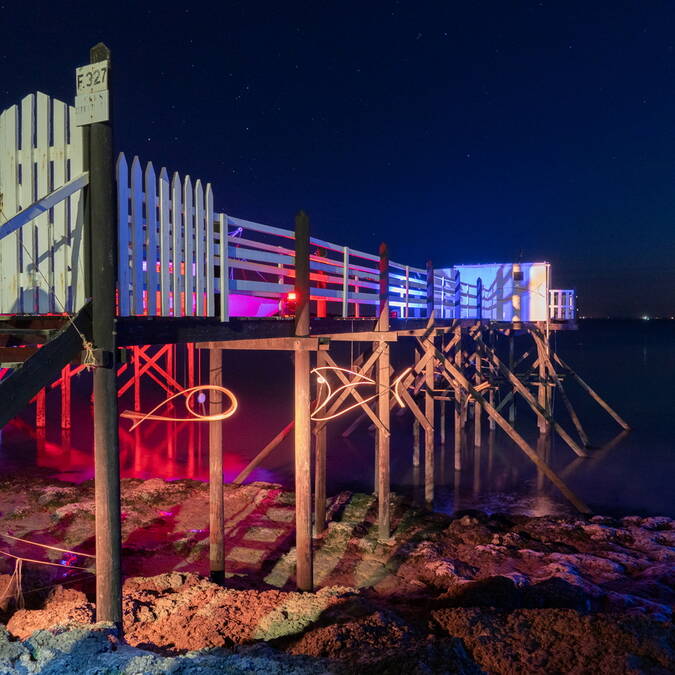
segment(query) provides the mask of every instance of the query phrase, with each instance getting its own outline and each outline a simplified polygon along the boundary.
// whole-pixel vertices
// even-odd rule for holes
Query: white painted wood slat
[[[143,224],[143,180],[140,160],[136,155],[132,162],[130,178],[131,198],[131,268],[132,290],[132,314],[137,315],[143,315],[145,310],[144,305],[144,289],[145,285],[144,256],[145,234]]]
[[[118,220],[118,280],[119,298],[118,311],[121,316],[130,316],[131,310],[130,287],[131,283],[130,266],[130,243],[131,239],[130,232],[129,209],[129,170],[125,155],[121,153],[118,157],[116,165]]]
[[[84,306],[86,299],[85,284],[84,227],[84,206],[85,202],[82,190],[69,198],[68,217],[70,236],[70,295],[68,305],[68,311],[74,313]],[[75,125],[75,109],[71,105],[68,110],[69,146],[69,169],[67,178],[70,179],[82,173],[84,168],[83,141],[83,131],[81,127]]]
[[[213,192],[211,184],[207,183],[205,194],[206,248],[206,257],[205,261],[206,267],[205,273],[206,273],[205,283],[206,287],[206,300],[205,315],[210,316],[215,316],[214,295],[214,291],[215,279],[214,275],[215,255],[214,220]]]
[[[19,186],[17,153],[19,146],[19,126],[18,107],[14,105],[3,112],[0,118],[0,191],[2,195],[2,200],[0,218],[4,221],[19,211]],[[0,241],[0,313],[13,313],[20,311],[18,307],[19,297],[19,246],[20,232],[16,231]]]
[[[174,173],[172,178],[171,189],[171,217],[173,250],[172,261],[172,277],[173,311],[173,316],[183,316],[184,312],[183,308],[184,278],[182,273],[184,258],[184,244],[182,210],[182,187],[180,177],[178,173]]]
[[[194,226],[193,199],[194,195],[190,175],[185,177],[183,184],[183,226],[185,250],[184,278],[185,282],[185,301],[184,316],[194,316]]]
[[[20,165],[20,202],[21,208],[27,207],[35,201],[34,179],[35,175],[33,153],[34,147],[34,130],[35,124],[34,113],[35,95],[29,94],[21,101],[21,142]],[[36,268],[34,262],[36,256],[35,239],[35,226],[31,223],[20,230],[20,270],[19,313],[34,313],[37,307],[35,290],[36,282]]]
[[[67,217],[67,201],[64,200],[55,205],[52,210],[53,222],[52,232],[53,238],[52,258],[53,266],[53,288],[55,312],[68,311],[68,285],[70,276],[68,272],[68,249],[69,237]],[[66,183],[67,167],[66,138],[67,132],[67,106],[61,101],[53,100],[53,140],[51,152],[51,159],[53,170],[51,190],[61,186]]]
[[[157,315],[157,304],[158,276],[157,265],[159,261],[157,227],[157,184],[156,175],[151,161],[146,165],[145,174],[145,222],[146,238],[145,261],[147,284],[147,313],[151,316]]]
[[[50,253],[53,247],[53,236],[49,213],[45,213],[36,219],[34,228],[35,236],[35,290],[38,313],[47,313],[55,311],[53,306],[52,279],[52,272],[50,264]],[[50,99],[45,94],[38,92],[36,98],[36,146],[34,156],[36,176],[36,189],[35,198],[39,199],[47,195],[50,187],[49,164],[49,117]]]
[[[161,302],[158,313],[164,316],[171,316],[171,286],[170,263],[172,259],[172,244],[170,214],[171,210],[170,197],[170,187],[167,169],[162,167],[159,177],[159,238],[160,260],[160,286]]]
[[[196,305],[196,315],[201,316],[204,314],[205,280],[206,232],[204,217],[205,215],[204,202],[204,194],[201,180],[198,179],[195,184],[194,202],[195,214],[195,283]]]

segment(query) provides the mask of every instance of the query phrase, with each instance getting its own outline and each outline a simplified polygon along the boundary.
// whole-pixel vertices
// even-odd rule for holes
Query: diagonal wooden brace
[[[459,385],[463,390],[471,395],[495,421],[500,427],[578,510],[583,513],[592,513],[589,508],[564,482],[524,439],[504,417],[487,401],[455,366],[452,362],[447,359],[441,351],[436,350],[436,357],[443,367],[446,379],[453,385]]]
[[[588,457],[588,453],[578,445],[553,417],[539,404],[519,378],[517,378],[507,366],[506,367],[492,350],[488,350],[481,338],[477,335],[476,340],[482,352],[487,354],[502,373],[527,402],[536,414],[548,422],[571,449],[580,457]]]

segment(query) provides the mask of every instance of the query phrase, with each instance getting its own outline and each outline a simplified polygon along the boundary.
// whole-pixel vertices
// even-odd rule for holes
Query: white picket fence
[[[117,161],[119,264],[118,274],[119,284],[118,314],[122,316],[142,315],[177,316],[217,316],[214,301],[216,289],[214,274],[217,241],[214,232],[213,192],[210,184],[203,185],[199,179],[193,183],[189,175],[182,178],[175,172],[170,179],[167,170],[163,167],[157,176],[152,163],[148,163],[143,171],[139,158],[135,156],[129,169],[125,155],[121,154]],[[224,314],[224,307],[219,307],[218,315]]]
[[[215,211],[212,185],[161,169],[158,174],[150,162],[143,168],[137,156],[129,166],[124,153],[119,156],[116,167],[118,207],[119,268],[118,311],[119,316],[207,316],[229,321],[229,300],[236,295],[270,299],[272,306],[295,288],[294,231],[244,220]],[[83,170],[82,128],[74,126],[74,108],[38,92],[25,97],[19,106],[14,105],[0,114],[0,314],[75,313],[85,303],[82,190],[89,178]],[[374,317],[379,301],[379,256],[312,237],[310,263],[311,301],[316,315],[339,317]],[[427,296],[432,288],[436,318],[491,318],[492,290],[461,282],[457,270],[433,270],[433,283],[428,284],[427,270],[389,261],[389,301],[392,312],[403,319],[427,316]],[[574,291],[551,291],[550,318],[565,320],[574,319]],[[482,317],[476,316],[479,292]]]
[[[84,258],[82,254],[83,202],[80,189],[64,192],[67,196],[41,202],[57,189],[66,186],[82,175],[82,130],[74,125],[74,108],[39,92],[25,96],[20,105],[12,106],[0,114],[0,227],[18,214],[41,214],[5,235],[0,232],[0,314],[74,312],[84,304]]]

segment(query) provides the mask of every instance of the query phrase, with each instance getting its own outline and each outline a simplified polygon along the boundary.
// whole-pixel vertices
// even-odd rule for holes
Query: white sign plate
[[[91,94],[83,94],[75,96],[75,126],[82,126],[100,122],[104,122],[110,120],[109,109],[109,92],[106,90]]]
[[[109,61],[102,61],[100,62],[80,67],[76,69],[76,95],[91,94],[108,90]]]

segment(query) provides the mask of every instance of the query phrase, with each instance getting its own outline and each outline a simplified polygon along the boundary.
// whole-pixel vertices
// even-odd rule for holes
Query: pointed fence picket
[[[84,261],[82,253],[83,218],[81,190],[78,190],[0,239],[0,313],[22,314],[76,312],[84,305]],[[74,108],[39,92],[25,96],[19,105],[12,106],[0,114],[0,226],[18,214],[83,173],[82,130],[74,125]]]
[[[120,316],[215,316],[213,260],[214,256],[213,215],[213,195],[211,185],[198,180],[193,184],[190,176],[181,177],[174,173],[170,184],[168,171],[162,167],[158,177],[151,162],[143,168],[139,157],[134,157],[130,166],[122,153],[117,160],[119,267],[119,305],[118,312]]]

